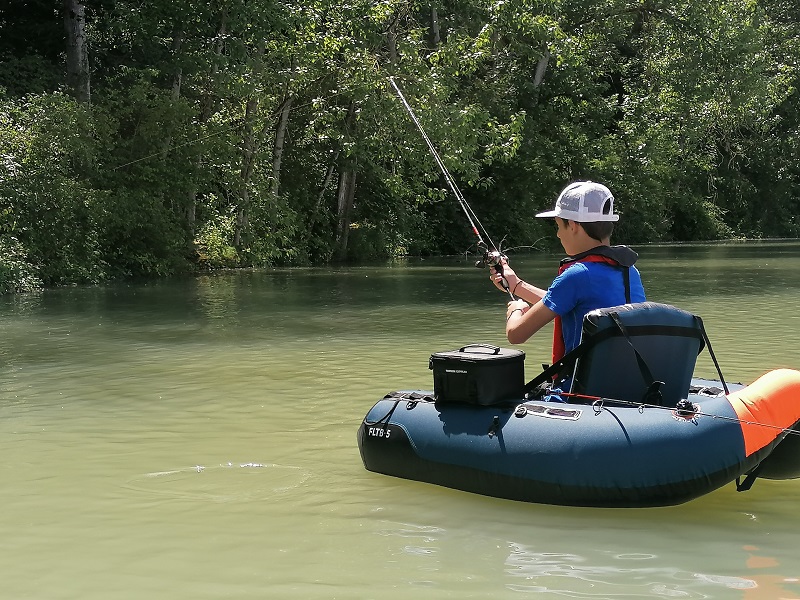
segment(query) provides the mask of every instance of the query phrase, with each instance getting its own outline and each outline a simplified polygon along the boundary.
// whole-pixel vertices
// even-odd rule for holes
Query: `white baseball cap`
[[[557,199],[555,209],[537,214],[536,217],[556,217],[581,223],[608,221],[615,222],[619,220],[619,215],[613,213],[613,206],[614,198],[610,190],[604,185],[590,181],[578,181],[570,184],[561,192]]]

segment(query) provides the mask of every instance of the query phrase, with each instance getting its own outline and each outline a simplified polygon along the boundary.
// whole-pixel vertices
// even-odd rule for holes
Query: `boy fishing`
[[[568,257],[561,261],[558,275],[545,291],[520,279],[506,261],[502,259],[502,274],[492,268],[490,277],[496,287],[504,291],[503,279],[512,293],[520,299],[509,302],[507,309],[506,334],[509,342],[513,344],[523,343],[550,322],[554,320],[553,364],[580,343],[583,318],[589,311],[628,303],[642,302],[646,300],[639,272],[634,265],[639,255],[626,246],[611,246],[610,239],[619,215],[614,213],[614,197],[605,185],[589,181],[577,181],[568,185],[558,196],[554,209],[535,215],[540,218],[554,218],[558,237]]]

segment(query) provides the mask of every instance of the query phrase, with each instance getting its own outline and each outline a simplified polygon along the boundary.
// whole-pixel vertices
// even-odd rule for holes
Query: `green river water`
[[[0,300],[0,599],[362,599],[526,598],[556,599],[705,598],[759,599],[800,598],[800,481],[757,481],[751,492],[737,493],[732,485],[681,506],[653,509],[584,509],[510,502],[371,473],[362,468],[355,433],[364,413],[385,393],[399,389],[432,388],[429,354],[477,341],[507,346],[503,334],[506,299],[466,257],[365,267],[224,273],[182,281],[58,289]],[[702,316],[727,380],[747,382],[776,367],[800,368],[800,242],[766,242],[719,245],[637,248],[649,299],[674,304]],[[527,280],[546,287],[555,272],[557,256],[538,254],[511,258],[515,269]],[[529,376],[549,356],[550,333],[543,332],[524,346]],[[697,375],[715,377],[706,353],[698,363]]]

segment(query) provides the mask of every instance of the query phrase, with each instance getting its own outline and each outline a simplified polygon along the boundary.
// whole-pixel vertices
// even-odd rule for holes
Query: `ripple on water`
[[[147,473],[133,477],[124,484],[124,488],[156,496],[196,501],[233,502],[264,500],[282,495],[303,485],[310,477],[310,472],[300,467],[265,463],[227,463],[214,466],[197,466]]]
[[[695,577],[699,580],[709,583],[720,585],[732,589],[749,589],[757,587],[757,583],[753,580],[739,577],[715,575],[708,574],[696,573]]]

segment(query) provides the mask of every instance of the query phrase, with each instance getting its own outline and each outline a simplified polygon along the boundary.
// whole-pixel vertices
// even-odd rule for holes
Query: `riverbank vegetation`
[[[319,263],[389,256],[464,252],[475,240],[418,131],[388,84],[390,75],[398,82],[485,229],[511,247],[553,238],[549,227],[531,216],[551,204],[568,180],[587,177],[609,184],[624,216],[615,239],[627,242],[703,240],[742,236],[797,236],[800,231],[800,101],[797,89],[800,60],[800,19],[791,0],[567,0],[341,1],[159,0],[11,0],[0,9],[0,291],[137,276],[165,276],[205,268]]]

